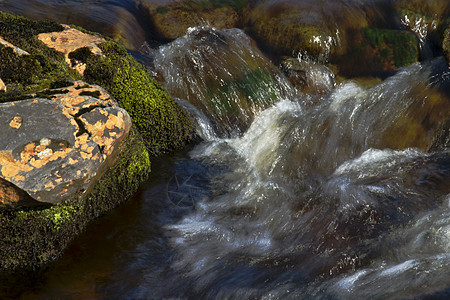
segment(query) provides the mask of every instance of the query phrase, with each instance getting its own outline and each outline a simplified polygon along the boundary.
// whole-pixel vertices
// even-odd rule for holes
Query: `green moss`
[[[11,14],[3,12],[0,12],[0,35],[5,39],[11,43],[21,48],[25,48],[26,44],[23,42],[41,33],[50,32],[57,32],[65,30],[61,25],[53,21],[42,21],[32,20],[24,17]]]
[[[44,32],[62,31],[63,27],[53,22],[47,21],[35,21],[2,12],[0,12],[0,35],[14,45],[28,52],[31,55],[18,55],[10,47],[1,47],[0,60],[0,76],[7,86],[8,92],[0,95],[0,102],[11,101],[15,99],[20,98],[25,94],[33,93],[50,87],[55,82],[59,82],[80,79],[81,77],[78,73],[67,66],[63,54],[46,46],[37,38],[37,34]]]
[[[128,54],[124,48],[115,42],[110,41],[99,45],[106,57],[92,55],[88,60],[85,73],[86,80],[93,82],[107,89],[112,95],[129,114],[134,124],[142,135],[152,155],[158,155],[182,146],[191,139],[194,133],[192,123],[188,116],[156,81],[151,78],[145,69]]]
[[[12,211],[0,210],[0,235],[2,239],[0,246],[0,276],[7,270],[21,270],[25,271],[36,269],[57,259],[61,254],[63,250],[74,237],[83,230],[90,221],[128,199],[134,194],[142,181],[146,179],[150,171],[150,163],[149,154],[138,132],[133,128],[123,146],[117,162],[101,179],[88,196],[81,199],[74,199],[54,206],[35,209],[27,209]]]
[[[156,8],[156,12],[160,14],[166,14],[168,12],[168,8],[160,6]]]
[[[101,94],[100,91],[96,90],[97,91],[83,91],[78,95],[83,96],[90,96],[95,98],[99,98]]]
[[[8,47],[2,47],[0,50],[0,77],[6,84],[13,83],[17,83],[30,84],[39,80],[40,75],[43,71],[41,64],[33,56],[29,55],[18,55],[12,48]]]
[[[402,67],[418,61],[419,53],[419,47],[417,38],[413,33],[405,31],[373,28],[364,28],[362,31],[368,42],[371,47],[377,50],[380,54],[378,58],[382,64],[384,62],[391,57],[389,54],[392,53],[392,58],[396,67]]]
[[[51,89],[57,89],[65,87],[68,87],[73,85],[73,83],[72,81],[64,80],[60,80],[58,81],[52,82],[49,87]]]
[[[76,49],[76,50],[69,53],[68,58],[72,60],[76,60],[86,63],[88,59],[92,54],[92,53],[89,47],[83,47]]]

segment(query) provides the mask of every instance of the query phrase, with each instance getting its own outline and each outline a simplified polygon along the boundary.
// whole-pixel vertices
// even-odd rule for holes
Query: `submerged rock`
[[[255,39],[271,50],[283,55],[291,55],[299,52],[308,54],[324,63],[331,56],[345,52],[347,43],[347,31],[368,27],[370,15],[367,11],[373,10],[371,6],[362,7],[356,2],[343,4],[339,1],[323,1],[319,3],[315,1],[294,1],[290,0],[276,1],[264,0],[258,2],[252,10],[248,19],[248,29]]]
[[[126,111],[116,105],[107,93],[97,86],[87,85],[83,82],[75,82],[73,86],[58,90],[45,90],[38,96],[46,96],[50,99],[36,98],[15,102],[0,104],[0,123],[3,127],[0,131],[0,176],[24,190],[35,199],[43,202],[58,203],[77,194],[82,195],[103,175],[101,169],[103,165],[110,165],[115,161],[114,150],[118,149],[131,128],[131,121]]]
[[[255,115],[273,103],[292,93],[292,87],[281,73],[260,51],[249,37],[242,31],[238,29],[229,29],[221,30],[208,26],[189,28],[186,35],[165,46],[160,47],[159,52],[154,55],[154,67],[157,73],[161,74],[164,85],[173,96],[186,100],[198,108],[215,123],[216,131],[222,136],[238,134],[244,132],[251,123]]]
[[[339,74],[346,77],[352,77],[376,75],[382,77],[390,75],[399,68],[409,65],[419,60],[419,41],[413,33],[407,31],[375,28],[365,28],[360,31],[353,34],[352,40],[347,53],[337,58],[336,60],[339,66]]]
[[[164,4],[159,1],[142,1],[152,17],[154,24],[156,30],[162,39],[167,39],[171,40],[183,36],[188,28],[196,26],[207,25],[213,26],[217,28],[234,28],[239,27],[241,20],[241,12],[247,5],[249,1],[244,0],[230,1],[217,1],[209,0],[203,1],[187,0],[181,1],[168,1]]]

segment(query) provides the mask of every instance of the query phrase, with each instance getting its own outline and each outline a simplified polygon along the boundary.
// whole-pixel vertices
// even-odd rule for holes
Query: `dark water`
[[[172,298],[203,299],[303,299],[397,299],[450,297],[450,153],[448,149],[448,122],[450,115],[450,70],[447,62],[440,57],[407,66],[372,88],[365,88],[352,81],[332,85],[331,92],[317,96],[298,93],[287,80],[239,29],[219,30],[204,26],[189,30],[185,36],[159,48],[141,47],[140,59],[146,62],[150,72],[159,76],[165,86],[193,116],[203,141],[184,151],[153,161],[151,177],[133,199],[96,221],[72,243],[62,258],[21,296],[25,299],[136,299]],[[97,1],[98,9],[113,5],[129,9],[129,1]],[[328,78],[313,74],[318,84]],[[19,1],[9,5],[21,6]]]

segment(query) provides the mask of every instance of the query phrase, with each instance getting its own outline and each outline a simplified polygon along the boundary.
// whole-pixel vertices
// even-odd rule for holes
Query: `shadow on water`
[[[182,152],[153,161],[151,176],[134,198],[89,225],[88,229],[73,242],[65,252],[63,257],[40,278],[34,278],[32,283],[20,297],[24,299],[70,298],[75,299],[104,298],[146,298],[149,289],[154,291],[154,295],[164,295],[161,290],[166,291],[168,286],[174,285],[177,280],[181,280],[181,275],[170,269],[170,262],[174,260],[176,253],[171,250],[167,234],[164,229],[165,225],[176,223],[186,215],[195,211],[195,203],[201,198],[210,194],[210,181],[215,172],[221,172],[221,168],[208,167],[199,162],[186,158],[186,152]],[[140,286],[145,286],[146,294],[140,295]],[[119,284],[110,284],[115,281]]]

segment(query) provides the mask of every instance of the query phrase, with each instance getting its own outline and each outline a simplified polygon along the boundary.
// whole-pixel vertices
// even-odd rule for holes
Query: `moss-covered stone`
[[[441,46],[443,53],[446,58],[448,63],[450,64],[450,16],[441,26],[439,31],[440,35]]]
[[[388,60],[392,60],[395,67],[402,67],[418,61],[419,52],[418,41],[414,35],[408,32],[395,30],[372,28],[364,28],[362,31],[368,43],[377,52],[376,58],[380,60],[381,64],[386,65]],[[368,44],[367,43],[362,45],[364,46]]]
[[[120,203],[130,198],[136,191],[140,183],[147,178],[150,171],[150,163],[149,154],[139,134],[133,129],[122,147],[118,160],[98,183],[88,196],[79,201],[75,194],[72,200],[56,205],[39,209],[5,210],[0,210],[0,235],[2,239],[0,246],[0,277],[4,272],[13,270],[18,271],[34,270],[59,258],[63,250],[74,237],[83,230],[90,221],[118,205]]]
[[[401,67],[409,65],[419,60],[419,41],[415,34],[409,31],[373,28],[364,28],[359,31],[354,32],[347,53],[335,59],[335,62],[338,66],[338,75],[348,78],[370,76],[375,76],[384,78],[390,75]]]
[[[14,100],[21,99],[24,94],[34,93],[40,90],[50,87],[53,82],[57,82],[80,79],[80,76],[65,63],[63,54],[49,48],[37,39],[37,35],[44,32],[51,32],[64,30],[62,26],[54,22],[48,21],[36,21],[6,13],[0,11],[0,35],[7,41],[31,54],[29,55],[19,55],[8,47],[0,47],[0,75],[7,87],[7,92],[0,94],[0,102],[4,102]]]
[[[88,58],[85,74],[86,79],[102,86],[109,91],[112,95],[127,111],[131,117],[133,123],[142,135],[152,155],[157,155],[181,147],[193,137],[194,129],[188,115],[184,112],[158,83],[150,77],[146,70],[129,55],[124,48],[115,42],[111,41],[99,45],[105,56],[103,57],[93,55]]]
[[[174,2],[169,0],[167,4],[153,4],[148,1],[143,1],[142,6],[146,8],[153,21],[153,27],[160,39],[167,40],[172,40],[184,35],[189,27],[200,26],[206,23],[217,28],[233,28],[240,27],[243,22],[244,10],[247,8],[250,1],[246,0],[183,0]]]
[[[113,166],[104,164],[98,174],[105,174],[84,193],[74,194],[64,202],[51,206],[8,209],[0,210],[0,235],[2,239],[0,246],[0,283],[10,279],[10,271],[17,275],[21,271],[35,270],[57,259],[70,241],[85,228],[88,223],[132,196],[142,181],[146,179],[150,171],[150,157],[184,145],[193,136],[194,130],[188,115],[178,107],[175,102],[126,51],[123,47],[114,42],[108,42],[101,45],[105,57],[91,55],[86,49],[75,51],[73,59],[85,60],[87,64],[87,73],[86,77],[108,89],[112,94],[131,115],[135,124],[117,153],[117,160],[112,160]],[[43,21],[34,21],[0,12],[0,35],[30,54],[18,56],[15,52],[5,48],[0,48],[0,66],[8,91],[0,94],[0,102],[29,99],[31,93],[50,98],[55,91],[49,90],[41,91],[46,88],[62,89],[72,84],[71,80],[80,79],[80,75],[66,64],[63,54],[47,47],[37,38],[36,34],[63,30],[61,26],[53,22]]]

